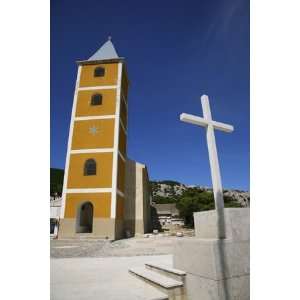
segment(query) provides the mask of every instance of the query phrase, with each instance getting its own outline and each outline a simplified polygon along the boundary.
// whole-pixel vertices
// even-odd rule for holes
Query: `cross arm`
[[[230,133],[231,132],[234,130],[234,127],[231,125],[219,122],[213,121],[212,120],[212,124],[214,128],[222,131]]]
[[[180,120],[184,122],[189,123],[196,125],[199,125],[205,127],[208,125],[208,122],[203,118],[189,114],[183,113],[181,114],[180,115]]]
[[[216,129],[226,132],[231,133],[234,129],[235,128],[231,125],[219,122],[213,121],[208,120],[201,117],[196,116],[189,114],[184,113],[180,114],[180,120],[184,122],[200,126],[206,127],[210,124]]]

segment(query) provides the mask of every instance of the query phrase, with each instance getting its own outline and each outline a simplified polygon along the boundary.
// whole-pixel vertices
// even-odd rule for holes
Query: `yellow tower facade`
[[[123,233],[125,194],[125,179],[127,124],[127,105],[128,79],[124,59],[118,56],[112,43],[109,39],[94,55],[87,60],[78,62],[78,69],[73,104],[68,143],[59,231],[59,238],[74,237],[84,235],[94,237],[116,239],[122,237]]]

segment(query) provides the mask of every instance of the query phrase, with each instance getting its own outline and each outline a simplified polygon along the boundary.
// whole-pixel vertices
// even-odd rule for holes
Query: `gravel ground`
[[[147,238],[143,237],[137,238],[132,238],[115,241],[86,239],[80,240],[72,239],[74,240],[56,240],[58,239],[51,240],[51,258],[65,258],[88,257],[110,257],[115,256],[119,257],[124,256],[131,256],[173,254],[174,242],[181,237],[167,236],[159,236],[154,235]]]
[[[98,254],[101,253],[104,246],[110,242],[103,240],[59,240],[51,240],[50,245],[50,250],[51,258],[62,258],[85,257],[95,257],[102,256]]]

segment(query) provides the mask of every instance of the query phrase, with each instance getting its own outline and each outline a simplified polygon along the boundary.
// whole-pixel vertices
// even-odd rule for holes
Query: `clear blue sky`
[[[70,119],[77,68],[75,61],[87,59],[105,42],[110,34],[119,56],[126,58],[131,85],[129,97],[128,157],[146,164],[151,179],[156,180],[171,179],[184,183],[211,186],[211,182],[205,133],[203,128],[180,122],[179,115],[183,112],[202,115],[200,95],[209,94],[213,119],[234,125],[235,131],[230,134],[217,131],[216,136],[223,184],[225,188],[249,189],[249,0],[147,1],[51,0],[51,167],[64,168]]]

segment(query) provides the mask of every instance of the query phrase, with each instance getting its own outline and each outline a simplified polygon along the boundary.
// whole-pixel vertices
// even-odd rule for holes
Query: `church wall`
[[[121,195],[117,195],[117,203],[116,218],[119,219],[123,219],[124,217],[124,204],[125,200],[124,197],[120,196]]]
[[[115,232],[115,224],[116,220],[110,218],[111,200],[111,193],[68,193],[66,196],[65,218],[60,220],[59,238],[75,237],[77,233],[76,232],[76,221],[78,210],[83,203],[87,201],[93,203],[93,232],[86,234],[89,236],[114,239],[116,237]]]
[[[126,130],[127,128],[127,108],[125,103],[123,99],[121,102],[121,104],[120,117],[125,128]]]
[[[138,164],[137,162],[136,167],[136,219],[140,220],[144,220],[144,210],[145,202],[144,200],[145,188],[143,180],[144,165]]]
[[[129,230],[133,234],[143,234],[150,229],[150,196],[148,188],[148,178],[146,166],[131,160],[126,160],[126,175],[125,196],[126,200],[125,205],[125,212],[124,216],[125,220],[124,225],[125,230]]]
[[[74,125],[74,130],[72,144],[72,150],[81,149],[108,148],[112,148],[114,144],[114,119],[98,119],[96,120],[76,121]],[[92,135],[89,131],[91,127],[96,127],[99,133]]]
[[[76,113],[76,117],[88,116],[105,115],[115,115],[116,109],[116,89],[97,89],[95,90],[83,90],[78,92],[77,106]],[[91,105],[91,97],[95,94],[102,94],[102,105]]]
[[[136,165],[134,161],[127,159],[126,163],[126,167],[125,188],[125,195],[126,201],[124,209],[124,217],[126,221],[132,220],[132,223],[135,219],[135,205],[136,185]],[[128,226],[131,228],[132,225]]]
[[[118,63],[106,63],[104,64],[83,65],[82,67],[79,87],[90,87],[104,85],[117,85],[118,73]],[[100,66],[104,68],[105,68],[105,76],[101,77],[94,77],[94,69]]]
[[[118,190],[120,190],[123,194],[125,191],[125,163],[119,155],[118,160],[118,169],[117,186]]]
[[[127,103],[128,91],[129,85],[129,81],[127,75],[126,67],[124,64],[124,70],[122,74],[121,85],[122,89],[122,93],[125,98],[125,99]]]
[[[127,100],[128,82],[125,66],[121,60],[115,61],[91,62],[79,62],[79,70],[74,97],[74,109],[71,121],[70,132],[70,142],[68,147],[64,189],[63,194],[62,217],[60,225],[59,237],[76,237],[76,223],[78,207],[85,201],[89,201],[94,205],[93,224],[93,233],[83,233],[88,236],[116,238],[124,237],[124,214],[125,200],[121,193],[125,193],[125,163],[118,151],[126,160],[126,134],[119,122],[122,118],[122,124],[127,129],[127,108],[122,96]],[[84,176],[84,164],[87,159],[96,159],[97,169],[96,175]],[[95,94],[102,94],[102,105],[91,106],[91,97]],[[100,66],[105,69],[105,75],[101,77],[94,77],[94,69]],[[102,188],[110,190],[89,190]],[[77,120],[82,116],[87,120]],[[105,116],[113,116],[113,118],[105,118]]]
[[[66,197],[67,200],[65,210],[65,218],[77,218],[77,211],[80,205],[85,202],[91,202],[93,205],[93,218],[110,218],[111,198],[111,193],[77,193],[71,194],[73,193],[68,193]]]
[[[151,194],[150,189],[148,173],[146,165],[142,172],[143,193],[143,215],[144,225],[143,223],[144,228],[144,232],[149,232],[152,228],[151,217],[150,198]]]
[[[121,153],[122,153],[125,158],[126,156],[126,135],[123,128],[121,127],[123,126],[120,126],[119,135],[119,149]]]
[[[92,153],[70,154],[70,161],[68,178],[67,187],[68,189],[73,188],[112,188],[112,165],[113,155],[112,151],[107,153]],[[84,176],[84,165],[87,159],[95,159],[97,167],[96,175]]]
[[[122,227],[119,227],[116,236],[116,224],[120,223],[122,225],[122,219],[121,222],[117,222],[118,220],[107,218],[93,218],[93,232],[84,234],[87,236],[101,238],[106,238],[113,239],[122,237]],[[60,220],[59,230],[58,235],[59,238],[68,238],[77,236],[76,229],[76,218],[65,218]]]
[[[124,220],[122,219],[115,219],[115,239],[119,239],[124,238]]]

